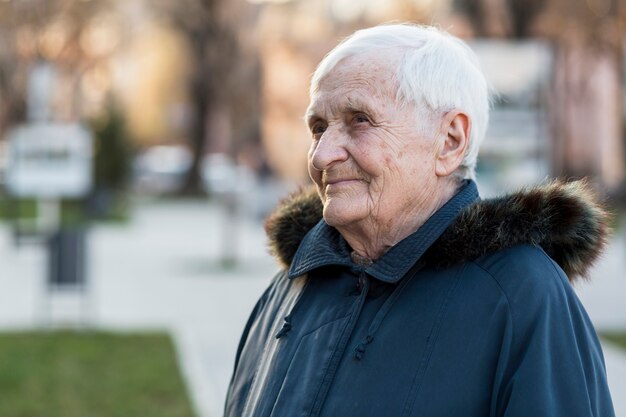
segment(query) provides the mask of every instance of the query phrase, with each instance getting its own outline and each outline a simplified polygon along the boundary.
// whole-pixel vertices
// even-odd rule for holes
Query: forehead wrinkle
[[[312,95],[310,104],[305,113],[305,119],[309,124],[317,118],[327,119],[335,114],[352,113],[362,111],[381,118],[384,112],[379,103],[397,102],[398,78],[393,66],[389,66],[387,62],[381,63],[378,56],[375,63],[362,61],[359,66],[349,60],[360,59],[364,57],[350,57],[347,62],[342,62],[325,76],[318,85],[316,90]]]
[[[324,92],[317,94],[310,104],[305,113],[305,117],[308,122],[317,118],[327,119],[334,114],[341,113],[345,113],[350,106],[343,102],[345,99],[345,95],[333,93]]]

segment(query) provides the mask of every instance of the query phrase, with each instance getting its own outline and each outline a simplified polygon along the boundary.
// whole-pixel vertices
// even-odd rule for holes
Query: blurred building
[[[497,179],[495,187],[510,187],[552,176],[593,176],[610,189],[622,184],[624,176],[624,9],[617,0],[332,0],[182,0],[178,2],[138,0],[86,1],[60,0],[0,1],[0,137],[11,126],[25,120],[29,74],[36,65],[48,64],[55,81],[50,97],[53,119],[61,121],[86,120],[106,112],[111,100],[122,109],[130,137],[139,149],[159,145],[184,146],[192,155],[187,167],[199,180],[205,154],[225,154],[258,173],[272,170],[280,176],[298,182],[306,181],[306,155],[310,141],[302,117],[308,103],[308,83],[316,64],[337,42],[359,28],[392,21],[408,21],[437,25],[467,40],[477,52],[497,93],[491,124],[481,158],[481,175]]]
[[[593,176],[609,189],[619,186],[624,179],[623,97],[622,18],[615,1],[517,1],[513,0],[439,1],[382,1],[372,0],[350,1],[336,0],[314,1],[301,0],[284,2],[265,2],[259,23],[264,74],[263,93],[264,112],[263,125],[264,139],[273,167],[283,175],[305,179],[304,163],[309,136],[302,122],[302,113],[307,104],[308,81],[317,63],[340,39],[359,28],[391,21],[408,21],[437,25],[467,40],[483,61],[486,74],[496,91],[492,121],[481,157],[484,175],[493,180],[495,175],[500,189],[543,180],[546,176]]]

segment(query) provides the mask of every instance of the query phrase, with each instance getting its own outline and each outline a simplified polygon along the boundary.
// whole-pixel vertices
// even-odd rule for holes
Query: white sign
[[[91,190],[92,180],[92,159],[93,151],[92,138],[90,132],[79,124],[58,124],[42,123],[17,128],[11,131],[8,136],[8,163],[6,177],[6,183],[9,193],[19,197],[48,198],[59,198],[66,197],[71,198],[82,197]]]

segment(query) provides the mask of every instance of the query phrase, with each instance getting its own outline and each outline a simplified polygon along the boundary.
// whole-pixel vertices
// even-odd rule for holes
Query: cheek
[[[352,150],[352,155],[359,166],[369,177],[373,179],[384,174],[387,169],[394,164],[394,159],[389,145],[379,138],[374,136],[366,138],[359,142],[366,145],[358,146]]]
[[[406,189],[407,195],[411,195],[410,190],[426,186],[427,180],[434,171],[434,162],[432,157],[423,146],[413,146],[409,145],[399,149],[397,153],[389,154],[385,156],[385,163],[388,168],[388,183],[394,190],[399,189]]]
[[[393,154],[390,145],[385,141],[380,141],[377,145],[375,151],[379,158],[385,166],[389,167],[393,165],[397,160],[397,156]]]

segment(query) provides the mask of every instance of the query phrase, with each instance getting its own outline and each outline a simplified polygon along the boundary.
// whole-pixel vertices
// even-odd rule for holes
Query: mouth
[[[369,183],[368,177],[356,170],[352,170],[348,171],[347,169],[342,172],[338,170],[334,172],[323,171],[320,180],[318,184],[325,190],[328,186],[331,189],[335,188],[353,186],[364,183]]]
[[[339,178],[337,179],[331,179],[324,181],[324,186],[333,186],[348,185],[362,182],[364,180],[357,178]]]

